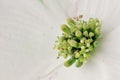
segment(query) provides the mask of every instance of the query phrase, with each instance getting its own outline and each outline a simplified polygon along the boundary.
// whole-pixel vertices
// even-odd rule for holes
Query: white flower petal
[[[54,67],[60,63],[61,62],[56,60],[56,55],[53,49],[52,49],[56,36],[60,34],[60,31],[59,26],[63,23],[64,23],[66,18],[70,16],[71,17],[76,16],[80,14],[84,14],[87,17],[99,17],[103,22],[103,34],[105,34],[105,36],[108,36],[110,32],[116,28],[119,24],[120,14],[119,16],[120,11],[119,0],[100,0],[102,1],[96,0],[68,0],[44,0],[41,4],[39,0],[1,0],[0,3],[0,11],[1,9],[0,18],[0,70],[0,80],[28,80],[32,77],[37,77],[40,75],[45,74],[45,71],[47,71],[54,68]],[[114,45],[114,47],[113,48],[109,48],[104,47],[102,48],[107,48],[100,51],[103,52],[109,52],[108,49],[112,52],[116,51],[116,57],[111,53],[110,53],[108,58],[108,54],[104,54],[105,55],[103,56],[107,56],[106,59],[102,58],[103,54],[97,55],[98,57],[100,55],[100,60],[96,62],[92,61],[83,68],[81,68],[81,72],[80,74],[76,74],[73,76],[71,76],[71,72],[73,72],[74,74],[75,68],[65,69],[66,68],[61,69],[61,74],[63,70],[64,71],[69,70],[66,72],[64,72],[70,76],[72,77],[66,77],[66,79],[71,79],[75,77],[77,77],[77,79],[86,77],[86,80],[87,80],[90,76],[88,70],[92,70],[90,72],[96,73],[97,78],[92,77],[91,79],[99,80],[100,79],[105,79],[107,78],[103,75],[107,75],[106,71],[107,65],[111,65],[111,63],[109,62],[109,58],[113,58],[115,57],[117,59],[110,60],[115,64],[107,69],[111,69],[116,68],[116,70],[119,70],[118,64],[120,63],[115,60],[119,60],[119,51],[118,46],[119,48],[119,43],[116,39],[115,44],[113,43],[114,41],[106,43],[110,37],[108,37],[105,42],[105,44],[110,46]],[[100,74],[100,76],[97,75],[96,70],[101,73],[101,71],[104,71],[104,74]],[[115,71],[110,70],[110,76],[112,72],[116,74],[118,78],[119,77]],[[88,78],[83,74],[86,74],[87,71]],[[113,39],[113,37],[117,39],[119,39],[114,36],[112,36]],[[104,60],[104,63],[100,61]],[[111,33],[111,35],[114,34],[115,33]],[[79,70],[76,72],[79,73]],[[63,78],[59,76],[60,77],[59,79]],[[98,63],[102,63],[99,65]],[[103,45],[101,46],[104,46],[104,42]],[[114,31],[117,32],[119,31]],[[89,65],[88,67],[86,66]]]

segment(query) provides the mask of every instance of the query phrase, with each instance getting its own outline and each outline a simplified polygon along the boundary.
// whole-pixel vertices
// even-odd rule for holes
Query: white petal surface
[[[58,73],[58,75],[55,80],[66,80],[64,79],[74,80],[72,79],[79,80],[79,79],[86,80],[90,79],[93,80],[114,80],[116,75],[116,79],[120,79],[119,75],[120,70],[119,66],[120,66],[119,60],[120,52],[119,48],[120,40],[119,33],[120,35],[120,28],[118,28],[120,24],[120,7],[119,5],[120,1],[118,0],[64,0],[0,0],[0,80],[33,80],[37,79],[39,80],[39,76],[43,75],[54,69],[54,67],[60,64],[61,64],[62,60],[56,60],[57,52],[56,52],[52,49],[53,47],[54,42],[56,38],[61,32],[59,26],[63,23],[64,23],[66,18],[68,17],[72,17],[76,16],[80,14],[84,14],[86,20],[90,17],[96,17],[100,18],[103,22],[103,26],[102,30],[103,34],[103,39],[100,50],[99,50],[91,61],[80,69],[77,69],[73,67],[67,69],[62,67]],[[73,77],[72,73],[76,74]],[[46,80],[48,80],[48,77],[46,77]],[[49,79],[53,79],[50,76]],[[63,74],[64,75],[59,75],[59,74]],[[66,77],[66,76],[70,76],[71,77]]]

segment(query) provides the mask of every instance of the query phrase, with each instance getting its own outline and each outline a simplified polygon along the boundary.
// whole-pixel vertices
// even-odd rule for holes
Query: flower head
[[[96,18],[90,18],[88,22],[80,19],[83,17],[79,16],[81,17],[73,18],[75,19],[69,18],[67,20],[67,24],[63,24],[61,27],[61,28],[63,32],[62,36],[59,36],[58,40],[57,41],[56,47],[59,52],[59,56],[63,56],[65,58],[69,57],[71,58],[66,61],[65,61],[64,65],[67,67],[71,66],[74,63],[76,63],[76,67],[79,67],[89,59],[94,49],[96,48],[101,31],[101,22]]]

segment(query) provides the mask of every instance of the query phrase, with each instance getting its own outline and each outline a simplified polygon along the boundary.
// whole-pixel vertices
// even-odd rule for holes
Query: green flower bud
[[[88,39],[90,44],[91,43],[93,42],[93,39]]]
[[[71,18],[68,18],[67,21],[67,22],[71,27],[74,23],[75,25],[75,21]]]
[[[86,53],[86,50],[84,49],[83,48],[80,52],[80,54],[82,54]]]
[[[101,20],[100,22],[97,18],[93,19],[95,20],[96,24],[97,27],[101,27]]]
[[[85,53],[84,52],[83,57],[86,57],[88,55]]]
[[[90,43],[87,43],[86,46],[89,47],[90,47]]]
[[[96,26],[99,27],[101,27],[101,23],[100,22],[96,22]]]
[[[78,30],[75,26],[74,28],[71,28],[71,32],[73,33],[77,31]]]
[[[96,24],[95,20],[92,18],[90,18],[89,21],[89,26],[92,31],[94,31]]]
[[[94,41],[92,39],[89,39],[85,40],[86,45],[88,43],[90,43]]]
[[[62,58],[66,58],[65,59],[69,56],[67,54],[63,53],[60,55],[64,57]]]
[[[68,53],[67,46],[64,48],[64,53],[68,54],[66,53]]]
[[[86,39],[84,36],[80,41],[82,43],[84,43]]]
[[[98,41],[96,41],[93,43],[94,47],[97,47],[98,43]]]
[[[69,43],[72,47],[78,47],[78,43],[74,40],[70,40]]]
[[[67,47],[67,41],[65,39],[62,43],[61,41],[61,45],[65,47]]]
[[[89,48],[89,52],[90,50],[91,52],[94,50],[93,46],[90,46]]]
[[[61,36],[58,40],[60,44],[62,42],[67,38],[65,36]]]
[[[94,36],[94,33],[92,32],[90,32],[89,35],[90,38]]]
[[[86,59],[89,59],[91,55],[92,54],[88,53],[87,52]]]
[[[78,52],[75,53],[75,58],[79,58],[80,57],[80,53]]]
[[[83,34],[84,36],[88,37],[88,31],[84,31]]]
[[[78,47],[80,48],[85,45],[83,44],[85,43],[79,43]]]
[[[68,26],[65,24],[64,23],[61,27],[62,31],[68,34],[70,34],[70,30]]]
[[[72,51],[71,52],[72,48],[73,47],[69,47],[67,48],[69,53],[73,52]]]
[[[94,20],[94,18],[90,18],[89,21],[89,22],[93,22]]]
[[[85,46],[81,46],[81,49],[85,49]]]
[[[83,64],[83,62],[80,62],[78,59],[76,62],[76,67],[81,67]]]
[[[82,32],[78,30],[75,32],[76,37],[77,37],[81,38],[82,36]]]
[[[100,34],[100,28],[98,26],[95,30],[95,33],[98,37]]]
[[[83,28],[83,24],[80,24],[77,26],[79,30],[82,30]]]
[[[80,41],[81,43],[85,43],[86,38],[84,36]]]
[[[86,41],[85,39],[85,44],[89,43],[89,42],[88,38]]]
[[[89,52],[89,49],[86,49],[86,52]]]
[[[82,55],[79,59],[79,61],[83,63],[84,61],[85,63],[85,59]]]
[[[86,21],[85,23],[84,21],[83,26],[83,30],[88,30],[89,28],[89,27]]]
[[[81,43],[84,43],[84,40],[80,40]]]
[[[69,67],[77,60],[73,58],[72,58],[68,60],[63,64],[67,67]]]

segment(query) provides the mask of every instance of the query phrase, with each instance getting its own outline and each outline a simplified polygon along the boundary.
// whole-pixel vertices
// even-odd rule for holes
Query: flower
[[[119,37],[120,31],[120,14],[120,4],[119,6],[120,0],[68,0],[41,0],[42,2],[41,4],[39,0],[1,0],[0,5],[0,11],[1,9],[0,18],[0,72],[1,76],[0,79],[5,80],[11,80],[9,79],[16,80],[18,79],[23,80],[40,80],[41,76],[45,75],[45,73],[50,72],[51,74],[44,76],[48,80],[48,76],[52,76],[52,79],[69,80],[73,79],[78,80],[90,80],[88,79],[97,80],[114,80],[115,78],[118,80],[120,79],[119,73],[120,71],[120,58],[119,60],[120,54],[120,35]],[[84,16],[85,21],[86,19],[92,17],[96,17],[103,21],[102,32],[102,40],[100,44],[100,46],[95,55],[92,55],[93,58],[90,58],[89,62],[80,68],[78,69],[72,67],[68,69],[60,67],[60,70],[56,65],[60,64],[62,59],[56,59],[57,53],[57,52],[52,49],[53,47],[54,42],[59,34],[61,34],[60,27],[59,27],[62,23],[66,23],[64,21],[67,17],[71,17],[79,15],[79,14],[83,14]],[[52,72],[51,71],[54,67],[54,71]],[[79,29],[81,29],[81,26],[79,26]],[[82,57],[80,61],[83,61]],[[71,47],[69,47],[70,51]],[[96,74],[96,70],[98,74]],[[92,46],[91,49],[92,51]]]
[[[100,38],[101,28],[101,21],[100,21],[96,18],[90,18],[88,22],[87,22],[83,20],[80,19],[84,16],[80,15],[80,18],[78,17],[74,19],[70,18],[67,19],[67,24],[63,24],[61,25],[61,29],[63,32],[61,36],[59,36],[58,40],[56,42],[55,48],[57,49],[59,53],[59,57],[62,56],[66,59],[67,57],[71,57],[63,64],[67,67],[71,66],[75,61],[76,63],[76,67],[78,67],[82,66],[83,63],[87,63],[86,62],[92,54],[94,49],[97,47],[99,38]],[[81,28],[78,27],[80,26]],[[70,47],[71,49],[68,48]],[[82,62],[81,60],[82,57]]]
[[[46,3],[46,5],[48,4],[49,9],[46,11],[51,11],[51,14],[46,12],[46,14],[50,15],[49,18],[50,18],[54,21],[53,22],[49,22],[54,26],[56,33],[56,35],[53,31],[54,35],[54,40],[56,40],[56,36],[60,34],[60,28],[56,27],[57,26],[58,26],[66,22],[64,21],[67,17],[71,17],[76,16],[80,14],[83,14],[85,19],[92,17],[98,17],[103,23],[101,35],[102,35],[102,38],[99,49],[97,51],[95,56],[94,54],[88,64],[86,64],[81,68],[83,69],[79,69],[78,72],[77,72],[75,68],[71,67],[70,70],[64,68],[60,69],[61,71],[58,70],[58,68],[55,69],[62,73],[58,76],[61,77],[63,79],[65,79],[64,75],[66,75],[67,79],[71,79],[71,77],[73,77],[76,79],[86,79],[84,80],[91,79],[96,79],[105,80],[109,79],[114,80],[114,77],[115,75],[118,80],[120,78],[119,74],[120,70],[119,65],[119,58],[120,48],[119,50],[120,45],[119,44],[120,38],[118,35],[120,32],[119,24],[120,22],[120,14],[119,16],[120,11],[119,0],[110,0],[112,1],[106,0],[100,0],[102,1],[96,0],[91,0],[93,1],[85,0],[86,1],[78,0],[73,0],[67,1],[69,0],[59,1],[52,1],[59,5],[55,5],[53,6],[48,0],[44,2]],[[54,59],[54,62],[59,63]],[[97,75],[95,76],[92,75],[95,74]],[[99,74],[96,74],[97,71]],[[56,51],[55,53],[57,53]],[[77,78],[75,78],[76,76]],[[81,29],[81,26],[80,27]],[[67,77],[68,76],[70,77]]]

